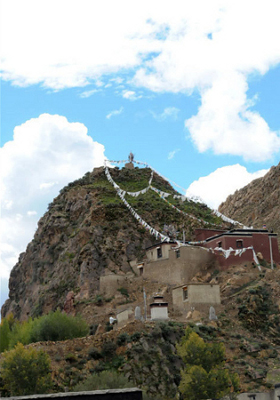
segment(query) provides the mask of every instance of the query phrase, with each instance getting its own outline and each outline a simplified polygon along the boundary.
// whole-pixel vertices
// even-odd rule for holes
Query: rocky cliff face
[[[65,187],[49,206],[48,210],[38,223],[38,228],[31,243],[27,246],[26,252],[20,255],[19,260],[12,270],[9,283],[9,297],[2,309],[2,317],[12,312],[16,318],[23,320],[30,316],[34,317],[58,308],[63,308],[67,293],[74,292],[74,302],[94,301],[99,292],[99,284],[100,276],[110,273],[124,274],[132,272],[129,261],[143,259],[146,247],[151,245],[156,241],[134,218],[117,195],[115,190],[106,178],[102,167]],[[192,239],[193,228],[200,227],[201,223],[183,216],[169,206],[150,190],[147,194],[128,198],[130,203],[147,223],[162,232],[165,224],[174,224],[175,231],[186,232],[186,237]],[[133,191],[141,190],[147,186],[151,173],[150,169],[121,169],[116,168],[111,170],[112,177],[123,189]],[[217,218],[212,216],[210,210],[205,206],[187,201],[183,204],[174,199],[174,204],[198,217],[211,222],[220,222]],[[172,187],[156,174],[152,183],[157,188],[171,193],[175,193]]]
[[[268,230],[272,229],[280,236],[280,162],[276,167],[272,167],[264,177],[257,179],[228,197],[225,202],[220,205],[219,210],[221,212],[233,219],[237,220],[248,226],[252,226],[255,228],[262,228],[265,223]]]

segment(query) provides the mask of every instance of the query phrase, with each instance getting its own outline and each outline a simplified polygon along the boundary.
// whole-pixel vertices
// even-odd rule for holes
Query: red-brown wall
[[[204,247],[215,249],[213,248],[219,247],[219,242],[221,242],[221,246],[225,251],[231,247],[234,251],[237,247],[236,241],[242,240],[243,244],[243,248],[252,247],[254,248],[255,253],[260,252],[265,260],[269,263],[271,262],[270,255],[270,240],[272,251],[273,261],[276,263],[280,263],[280,255],[277,240],[277,235],[270,233],[266,230],[233,230],[216,236],[208,240]],[[247,250],[240,256],[231,255],[226,259],[222,253],[217,255],[219,263],[222,267],[227,267],[231,265],[249,262],[253,262],[253,254],[252,250]]]
[[[195,240],[198,241],[202,241],[213,236],[219,235],[220,234],[226,232],[225,230],[213,229],[195,229]]]

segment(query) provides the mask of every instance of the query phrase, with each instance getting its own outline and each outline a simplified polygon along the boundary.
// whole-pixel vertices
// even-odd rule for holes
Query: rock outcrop
[[[280,163],[276,166],[271,168],[265,176],[257,179],[228,197],[219,207],[219,211],[224,214],[235,220],[237,220],[248,226],[252,226],[255,228],[262,228],[265,224],[268,230],[272,230],[280,236]]]

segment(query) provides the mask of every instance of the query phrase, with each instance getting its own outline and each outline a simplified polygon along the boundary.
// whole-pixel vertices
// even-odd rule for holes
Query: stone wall
[[[133,320],[134,314],[132,309],[126,309],[117,313],[117,316],[116,316],[118,324],[118,328],[126,323],[127,323],[128,319]]]
[[[196,273],[202,270],[206,270],[210,267],[215,265],[215,258],[211,253],[202,248],[190,246],[186,247],[181,247],[179,254],[175,251],[171,249],[171,244],[168,253],[168,259],[159,259],[155,261],[151,261],[145,262],[143,272],[143,277],[151,280],[155,280],[166,284],[177,285],[190,281]]]
[[[215,304],[219,304],[221,303],[220,292],[220,286],[217,284],[191,284],[189,285],[188,286],[188,299],[190,303],[200,303]]]
[[[164,243],[160,243],[162,244],[155,245],[147,249],[146,254],[149,263],[150,262],[159,261],[164,260],[169,258],[169,254],[171,247],[177,246],[174,244]],[[158,254],[158,249],[161,249],[161,256],[159,259]]]
[[[214,305],[216,312],[219,312],[221,308],[220,306],[221,302],[220,295],[220,288],[218,284],[191,283],[187,285],[182,285],[173,289],[172,294],[173,305],[175,309],[179,310],[185,313],[194,309],[204,314],[204,316],[209,315],[209,307]],[[184,288],[187,287],[187,298],[184,298]]]
[[[280,398],[280,384],[277,384],[273,390],[271,392],[267,393],[258,393],[254,392],[248,393],[242,393],[237,396],[238,400],[279,400]]]

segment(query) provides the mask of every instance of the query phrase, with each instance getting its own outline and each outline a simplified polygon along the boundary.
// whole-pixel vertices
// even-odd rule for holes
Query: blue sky
[[[87,0],[48,0],[2,0],[1,11],[1,176],[2,192],[1,271],[2,301],[6,298],[8,273],[34,234],[38,220],[61,187],[103,163],[104,157],[117,160],[126,158],[130,151],[134,152],[137,160],[145,161],[165,176],[193,194],[200,196],[212,207],[216,208],[228,195],[257,177],[261,176],[273,165],[278,164],[280,151],[279,118],[280,94],[280,29],[278,21],[278,2],[273,0],[256,2],[249,0],[245,3],[240,1],[199,0],[195,2],[175,0],[172,4],[160,1],[148,2],[114,1],[94,2]]]

